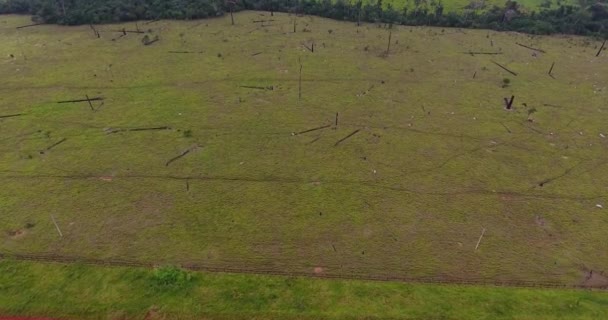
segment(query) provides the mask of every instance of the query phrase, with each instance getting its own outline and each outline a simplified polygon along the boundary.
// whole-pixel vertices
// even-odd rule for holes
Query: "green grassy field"
[[[231,27],[229,17],[203,21],[138,24],[161,39],[148,47],[141,44],[142,34],[120,35],[119,28],[136,29],[135,24],[97,26],[103,37],[97,39],[89,27],[40,26],[16,30],[16,26],[28,24],[28,17],[6,16],[0,17],[0,115],[23,114],[0,119],[0,226],[2,230],[0,252],[128,260],[286,273],[475,281],[527,281],[604,287],[608,282],[603,272],[608,264],[608,218],[607,111],[607,53],[595,57],[599,42],[577,37],[539,37],[479,30],[402,27],[393,30],[390,54],[385,56],[388,31],[369,24],[361,27],[314,17],[297,18],[297,33],[293,33],[293,17],[277,13],[271,26],[263,27],[251,21],[269,18],[262,13],[246,12],[235,16],[237,24]],[[80,98],[103,96],[104,102],[66,104],[55,102]],[[504,110],[503,98],[515,95],[515,111]],[[302,98],[298,98],[299,60],[302,64]],[[493,64],[493,60],[519,73],[515,77]],[[165,127],[169,130],[127,131],[122,129]],[[547,53],[536,53],[515,43],[541,48]],[[469,51],[497,52],[501,55],[470,55]],[[335,126],[302,134],[292,134],[325,125]],[[251,89],[240,86],[273,86],[274,90]],[[314,54],[302,46],[315,42]],[[546,74],[554,61],[554,80]],[[167,165],[168,161],[188,150],[192,151]],[[476,250],[482,229],[487,229]],[[335,144],[358,129],[351,138]]]
[[[335,280],[314,280],[299,278],[197,273],[191,275],[191,281],[159,282],[158,271],[135,268],[98,268],[83,266],[48,265],[2,261],[0,265],[0,315],[52,316],[79,319],[346,319],[575,319],[605,319],[608,315],[608,295],[604,292],[448,286]]]

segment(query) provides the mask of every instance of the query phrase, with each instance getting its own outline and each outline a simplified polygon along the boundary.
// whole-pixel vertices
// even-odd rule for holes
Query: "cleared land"
[[[3,231],[0,252],[127,260],[285,273],[474,281],[523,281],[604,287],[608,282],[603,272],[608,264],[608,236],[607,91],[608,53],[596,57],[600,42],[574,37],[539,37],[483,31],[409,27],[393,28],[390,52],[386,55],[389,31],[370,24],[360,27],[319,18],[247,12],[235,15],[236,25],[231,27],[229,17],[203,21],[96,26],[100,39],[89,26],[75,27],[42,26],[14,29],[30,22],[27,17],[7,16],[0,17],[0,116],[0,130],[0,225]],[[119,33],[119,29],[148,31],[153,44],[144,47],[141,33]],[[57,101],[85,99],[87,95],[105,100],[61,104]],[[503,99],[514,95],[513,111],[505,111]],[[299,96],[299,60],[302,66],[301,100]],[[518,73],[515,77],[491,61]],[[525,48],[515,43],[542,49],[544,53]],[[554,61],[553,78],[546,73]],[[275,20],[262,25],[253,20]]]

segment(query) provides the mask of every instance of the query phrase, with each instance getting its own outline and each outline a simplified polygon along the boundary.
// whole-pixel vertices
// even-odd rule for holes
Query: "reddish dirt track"
[[[58,320],[56,319],[47,318],[29,317],[1,317],[0,315],[0,320]]]

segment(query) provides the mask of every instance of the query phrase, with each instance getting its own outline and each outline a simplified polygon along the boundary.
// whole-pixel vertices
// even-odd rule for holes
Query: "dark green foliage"
[[[182,269],[172,266],[166,266],[158,268],[154,272],[152,278],[152,284],[155,289],[162,291],[177,290],[186,288],[191,284],[192,280],[192,275],[188,272]]]
[[[235,11],[246,9],[288,12],[322,16],[339,20],[361,21],[410,25],[423,25],[449,27],[494,29],[500,31],[515,31],[536,34],[545,34],[560,33],[586,35],[608,38],[608,5],[600,1],[582,0],[579,6],[564,5],[557,1],[559,7],[552,9],[548,0],[538,11],[529,12],[522,10],[516,1],[508,0],[504,6],[481,9],[472,7],[462,12],[445,12],[441,1],[428,1],[414,0],[415,8],[398,10],[389,4],[384,6],[381,0],[364,4],[360,2],[355,3],[344,0],[241,0],[234,7]],[[223,15],[229,9],[223,0],[12,0],[8,2],[0,2],[0,13],[29,13],[35,16],[36,21],[64,24],[82,24],[155,19],[196,19]],[[65,6],[65,16],[62,5],[63,1]]]

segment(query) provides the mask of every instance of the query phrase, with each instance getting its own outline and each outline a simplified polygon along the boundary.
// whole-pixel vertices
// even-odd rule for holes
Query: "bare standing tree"
[[[234,7],[236,4],[236,0],[226,0],[226,3],[229,7],[230,8],[231,24],[234,25],[234,19],[233,15]]]
[[[64,18],[66,15],[65,0],[60,0],[63,13]]]
[[[389,31],[388,44],[386,54],[388,56],[390,52],[390,48],[392,35],[392,31],[393,30]]]

